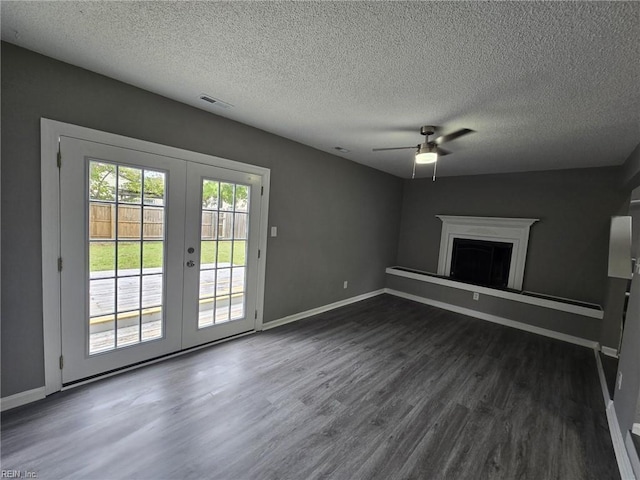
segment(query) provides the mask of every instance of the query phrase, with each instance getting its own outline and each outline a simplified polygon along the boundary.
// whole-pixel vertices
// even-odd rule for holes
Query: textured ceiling
[[[443,134],[466,126],[477,132],[446,145],[453,153],[437,163],[439,176],[557,169],[621,164],[640,141],[640,2],[20,2],[2,1],[2,39],[7,41],[206,110],[403,177],[410,177],[413,151],[371,152],[371,148],[418,144],[422,138],[418,132],[420,125],[435,124]],[[226,110],[203,104],[198,98],[202,92],[234,105]],[[416,176],[429,176],[432,167],[423,165]],[[335,145],[351,150],[347,154],[334,151]]]

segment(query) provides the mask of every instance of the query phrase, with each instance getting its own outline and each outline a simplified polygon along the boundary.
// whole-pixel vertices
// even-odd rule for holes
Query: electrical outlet
[[[619,372],[618,375],[618,390],[620,390],[622,385],[622,380],[623,376],[622,372]]]
[[[343,284],[343,288],[346,289],[348,288],[348,282],[346,279]]]
[[[271,229],[271,237],[277,237],[277,226],[272,226]]]
[[[479,299],[479,294],[478,292],[474,292],[473,295],[473,300],[478,301]]]

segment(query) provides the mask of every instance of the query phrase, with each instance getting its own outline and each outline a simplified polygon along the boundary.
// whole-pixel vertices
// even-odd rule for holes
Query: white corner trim
[[[632,427],[632,433],[640,436],[640,423],[634,423]]]
[[[384,292],[393,295],[446,310],[458,313],[479,319],[533,333],[563,341],[574,344],[592,348],[599,348],[598,342],[566,334],[527,324],[513,320],[442,302],[395,290],[386,288]]]
[[[24,405],[45,398],[45,387],[43,386],[37,388],[25,391],[6,397],[0,398],[0,411],[4,411]]]
[[[598,352],[594,350],[595,358],[603,394],[607,419],[614,450],[620,474],[622,480],[635,480],[636,478],[634,474],[617,419],[614,402],[609,399],[609,395],[603,368]]]
[[[354,303],[370,298],[383,294],[386,289],[382,289],[373,291],[336,302],[291,315],[272,321],[263,324],[263,330],[267,330],[286,324],[293,322],[315,315],[348,305]]]
[[[603,346],[602,345],[600,350],[602,353],[604,355],[615,358],[618,358],[618,350],[610,347]]]
[[[559,301],[522,294],[508,291],[473,285],[446,278],[434,276],[424,273],[424,274],[400,270],[394,267],[388,267],[385,271],[389,274],[425,282],[437,284],[461,290],[464,290],[514,301],[552,309],[598,319],[603,319],[604,313],[599,305],[594,305],[595,308],[589,308]]]
[[[529,218],[481,217],[467,216],[435,215],[443,222],[441,233],[438,267],[438,275],[445,276],[450,276],[454,239],[459,238],[487,240],[512,244],[512,249],[508,282],[508,287],[520,291],[523,283],[525,264],[531,225],[540,220]]]

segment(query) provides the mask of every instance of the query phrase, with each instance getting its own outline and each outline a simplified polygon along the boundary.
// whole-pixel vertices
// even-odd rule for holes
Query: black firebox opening
[[[513,244],[509,243],[460,238],[454,238],[450,277],[458,280],[491,287],[504,288],[508,286],[509,271]]]

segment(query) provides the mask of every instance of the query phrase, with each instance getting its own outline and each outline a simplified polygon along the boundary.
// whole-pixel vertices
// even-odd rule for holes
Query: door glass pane
[[[203,179],[202,184],[201,241],[200,245],[201,251],[199,306],[199,316],[198,327],[201,328],[236,319],[242,319],[245,315],[245,297],[246,285],[245,270],[249,229],[248,220],[248,209],[250,194],[250,186],[217,181],[212,179]]]
[[[160,274],[155,274],[153,275],[143,275],[142,280],[142,308],[157,307],[161,306],[163,302],[163,276]]]
[[[164,242],[160,241],[143,242],[143,254],[142,258],[144,273],[161,273],[163,269],[164,258],[163,253]]]
[[[241,293],[245,291],[245,284],[246,280],[245,275],[245,267],[236,267],[232,269],[232,279],[231,283],[232,287],[231,291],[233,294],[237,293]]]
[[[231,298],[231,302],[230,319],[233,320],[244,318],[245,314],[244,312],[245,298],[243,293],[238,295],[233,295]]]
[[[216,297],[215,319],[215,323],[222,323],[226,322],[230,320],[230,313],[229,309],[230,301],[230,297],[228,296]]]
[[[143,240],[160,240],[164,239],[164,208],[160,207],[153,207],[145,206],[143,213]]]
[[[233,241],[233,266],[244,266],[246,263],[246,256],[247,242],[243,240],[239,241]]]
[[[89,284],[90,300],[90,316],[93,317],[103,316],[115,312],[115,281],[113,278],[99,279],[91,279]]]
[[[90,161],[89,178],[88,228],[90,273],[89,278],[90,307],[89,312],[89,354],[95,354],[163,337],[164,274],[164,240],[166,219],[165,206],[166,174],[162,172],[94,161]]]
[[[137,168],[118,166],[118,201],[121,203],[129,203],[140,204],[142,197],[142,170]]]
[[[117,254],[118,276],[137,275],[140,273],[141,256],[141,242],[117,242]]]
[[[220,182],[220,204],[221,202],[220,210],[231,211],[233,210],[235,190],[235,184]]]
[[[106,277],[115,270],[115,258],[116,246],[115,242],[91,242],[89,250],[89,258],[91,278],[98,278],[100,275],[96,272],[105,272]]]
[[[142,310],[142,341],[152,340],[162,338],[162,331],[163,325],[162,320],[163,318],[161,306],[151,308]]]
[[[215,298],[208,298],[206,299],[201,299],[199,303],[199,309],[198,328],[201,328],[209,326],[214,325],[214,320],[213,311],[215,304]]]
[[[216,263],[217,242],[213,241],[201,241],[201,269],[210,268],[214,268]]]
[[[203,209],[216,210],[218,209],[219,201],[219,182],[213,180],[209,180],[205,179],[203,182],[202,201],[202,205]]]
[[[248,212],[248,199],[249,187],[244,185],[237,185],[235,193],[235,211],[242,212]]]
[[[116,214],[117,216],[117,238],[121,240],[140,240],[142,231],[141,224],[141,207],[132,205],[118,205]]]
[[[233,239],[233,222],[234,218],[233,213],[225,213],[219,213],[218,220],[218,238],[223,239]]]
[[[119,347],[131,345],[140,342],[140,310],[129,312],[119,313],[117,317],[117,343]]]
[[[116,167],[115,165],[102,162],[90,161],[89,164],[89,198],[92,200],[97,200],[113,202],[115,201],[116,191]]]
[[[248,224],[248,214],[240,213],[236,213],[234,217],[234,232],[233,239],[246,239],[248,230],[247,226]]]
[[[140,276],[130,276],[117,279],[117,311],[120,312],[134,310],[140,309]]]
[[[201,228],[201,240],[214,240],[217,238],[218,226],[218,216],[217,212],[207,211],[202,211]]]
[[[147,205],[164,206],[165,178],[165,174],[161,172],[146,170],[144,172],[144,180],[143,203]]]

